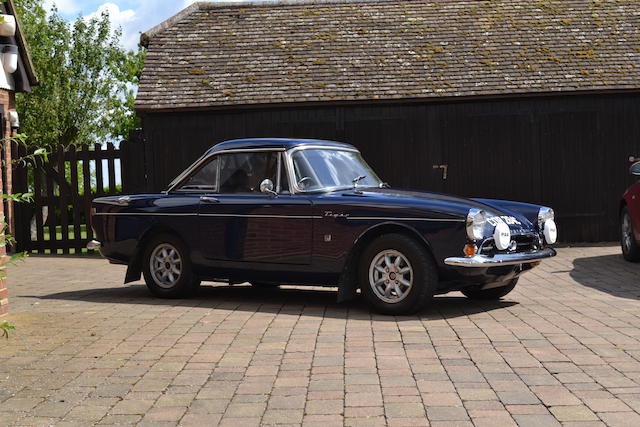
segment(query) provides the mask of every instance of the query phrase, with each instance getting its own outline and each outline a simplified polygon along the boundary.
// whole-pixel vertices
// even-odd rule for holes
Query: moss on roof
[[[349,1],[321,1],[244,3],[197,3],[173,19],[142,36],[149,49],[135,106],[141,110],[305,102],[448,97],[489,96],[524,93],[639,89],[640,82],[640,0],[590,0],[492,1],[488,0],[412,1]]]

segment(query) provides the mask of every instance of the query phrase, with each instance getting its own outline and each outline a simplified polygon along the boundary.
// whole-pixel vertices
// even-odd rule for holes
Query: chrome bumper
[[[544,259],[556,256],[556,251],[550,247],[545,249],[509,254],[500,254],[491,256],[483,255],[477,255],[470,257],[454,257],[446,258],[443,262],[447,265],[463,267],[489,267],[496,266],[515,265],[535,262]]]
[[[86,248],[90,250],[99,250],[101,246],[101,244],[100,242],[95,240],[92,240],[87,243]]]

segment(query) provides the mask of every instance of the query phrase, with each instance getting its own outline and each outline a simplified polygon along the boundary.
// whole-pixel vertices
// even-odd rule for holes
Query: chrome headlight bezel
[[[484,237],[484,231],[487,218],[484,210],[473,208],[469,210],[466,220],[466,230],[469,240],[474,242],[480,240]]]
[[[552,208],[546,207],[542,207],[539,209],[538,216],[538,225],[541,230],[543,229],[544,225],[544,223],[548,220],[554,220],[555,218],[555,214]]]

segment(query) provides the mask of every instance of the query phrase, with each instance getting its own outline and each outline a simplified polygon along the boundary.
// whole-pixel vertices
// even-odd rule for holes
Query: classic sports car
[[[623,195],[620,205],[621,231],[621,244],[623,256],[627,261],[636,262],[640,261],[640,182],[637,182],[629,187]],[[630,168],[630,173],[636,176],[640,176],[640,162],[636,162]]]
[[[218,143],[177,177],[162,194],[104,197],[93,201],[92,224],[98,240],[90,242],[88,247],[97,249],[112,262],[128,265],[125,283],[138,280],[142,273],[150,291],[160,297],[179,297],[190,293],[204,280],[226,281],[231,284],[248,282],[257,287],[290,284],[337,286],[339,302],[354,297],[359,289],[374,308],[381,312],[392,314],[412,313],[424,307],[434,295],[460,290],[469,298],[496,299],[509,293],[515,286],[520,275],[556,253],[549,246],[557,241],[553,210],[546,207],[508,201],[469,199],[433,193],[392,189],[377,176],[353,146],[337,142],[291,139],[246,139]]]

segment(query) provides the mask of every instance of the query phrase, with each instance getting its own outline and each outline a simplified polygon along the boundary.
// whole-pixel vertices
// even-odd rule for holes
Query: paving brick
[[[144,415],[153,405],[155,401],[141,400],[137,400],[130,399],[126,400],[123,400],[117,403],[109,412],[115,415]]]
[[[0,344],[0,416],[5,424],[26,425],[201,425],[261,425],[358,426],[362,425],[517,426],[640,426],[640,335],[637,331],[637,267],[621,260],[617,246],[560,248],[558,256],[524,276],[512,294],[502,302],[472,302],[456,294],[434,298],[434,308],[416,315],[395,318],[374,314],[361,302],[337,305],[334,290],[324,288],[286,289],[257,294],[250,286],[203,288],[197,299],[168,301],[151,298],[142,284],[121,287],[123,268],[98,259],[34,257],[12,268],[12,313],[8,319],[18,327],[10,339]]]
[[[640,415],[636,413],[630,412],[605,412],[597,414],[607,426],[616,427],[636,427],[640,425]]]
[[[390,403],[384,405],[385,411],[387,418],[402,418],[421,417],[425,417],[425,411],[423,405],[420,403]]]
[[[307,402],[305,409],[305,413],[312,415],[332,415],[343,414],[344,402],[340,400],[319,400],[315,401],[311,400]]]
[[[520,427],[560,427],[561,425],[556,418],[551,415],[514,415],[513,417],[518,425]]]
[[[461,421],[468,420],[469,417],[465,409],[461,407],[439,406],[427,406],[427,416],[429,420],[436,421]]]
[[[564,422],[571,421],[597,421],[598,417],[591,410],[585,406],[580,405],[578,406],[555,406],[549,408],[550,412],[560,421]]]
[[[578,405],[582,402],[563,386],[536,386],[531,388],[531,389],[542,401],[546,406],[567,405]]]

